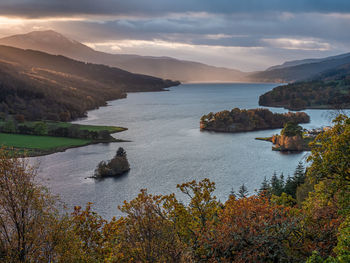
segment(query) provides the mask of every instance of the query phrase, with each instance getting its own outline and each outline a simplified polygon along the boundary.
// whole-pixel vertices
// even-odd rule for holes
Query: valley
[[[254,0],[250,1],[204,0],[183,1],[163,0],[101,0],[97,1],[27,0],[0,0],[0,263],[220,263],[350,263],[350,34],[346,33],[350,25],[350,2],[345,0],[319,1]]]

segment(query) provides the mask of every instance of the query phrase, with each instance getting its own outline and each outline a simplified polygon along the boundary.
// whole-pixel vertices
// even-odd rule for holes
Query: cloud
[[[331,45],[329,43],[321,42],[320,40],[304,39],[279,38],[275,39],[262,39],[263,42],[265,42],[269,44],[273,47],[285,49],[300,50],[309,50],[326,51],[331,49]]]
[[[345,30],[350,27],[350,2],[334,0],[296,0],[292,1],[278,0],[185,0],[98,0],[0,0],[0,36],[24,33],[34,30],[53,29],[79,41],[86,42],[100,50],[121,53],[135,53],[143,55],[167,55],[182,59],[201,61],[205,63],[251,70],[261,69],[286,60],[300,59],[308,57],[321,57],[349,52],[350,36]]]
[[[172,57],[183,60],[192,60],[217,66],[222,66],[236,68],[240,65],[240,70],[255,70],[264,68],[269,66],[265,55],[258,54],[265,48],[251,47],[234,47],[206,45],[197,45],[178,42],[172,42],[156,39],[152,40],[124,40],[90,43],[83,43],[93,48],[98,50],[112,53],[129,54],[137,54],[142,55],[147,54],[150,56],[163,56]],[[255,58],[248,61],[246,56],[254,54]],[[227,60],[228,56],[232,59]]]
[[[291,13],[304,12],[320,12],[327,13],[332,12],[343,13],[350,12],[350,8],[348,0],[295,0],[291,1],[279,0],[219,0],[215,1],[211,0],[143,0],[126,0],[73,0],[2,0],[0,4],[0,13],[3,15],[16,15],[28,17],[37,17],[77,15],[85,14],[104,15],[126,15],[151,16],[163,14],[188,12],[226,14],[244,13],[279,12],[287,12]]]

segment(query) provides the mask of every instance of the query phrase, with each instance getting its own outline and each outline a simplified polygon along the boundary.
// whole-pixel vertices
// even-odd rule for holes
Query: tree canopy
[[[75,207],[73,214],[61,215],[57,213],[57,202],[46,190],[35,182],[35,170],[22,159],[8,157],[3,149],[0,152],[0,259],[4,262],[239,262],[293,262],[341,263],[350,262],[350,197],[349,184],[350,122],[347,116],[339,116],[334,121],[334,126],[329,130],[319,135],[313,145],[308,167],[300,163],[292,176],[274,175],[269,180],[265,179],[259,192],[249,195],[245,186],[241,188],[239,196],[231,194],[225,202],[217,200],[214,194],[216,189],[215,183],[208,179],[188,182],[177,186],[182,195],[181,199],[176,194],[160,195],[152,195],[144,188],[137,197],[130,201],[126,201],[119,209],[124,213],[123,217],[106,220],[93,211],[93,206],[90,202],[85,208]],[[296,200],[301,190],[304,194],[303,200]]]

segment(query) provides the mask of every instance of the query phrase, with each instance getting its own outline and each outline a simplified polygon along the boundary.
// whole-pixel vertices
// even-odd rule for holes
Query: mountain
[[[184,82],[239,82],[275,82],[275,83],[303,81],[311,79],[325,71],[333,69],[345,64],[350,63],[350,53],[318,59],[310,59],[290,61],[286,62],[281,65],[271,67],[264,71],[247,73],[232,69],[211,66],[196,62],[180,60],[168,57],[156,57],[125,54],[111,54],[97,51],[77,41],[68,38],[52,30],[46,31],[36,31],[25,34],[12,36],[0,39],[0,44],[25,49],[37,50],[56,55],[62,55],[77,60],[91,63],[108,65],[114,67],[120,68],[131,72],[155,76],[160,78],[178,80]]]
[[[180,83],[153,77],[131,73],[120,69],[107,66],[76,61],[60,55],[52,55],[38,51],[30,50],[25,50],[7,46],[0,46],[0,112],[14,115],[19,114],[23,115],[28,120],[42,119],[59,120],[70,120],[85,116],[87,111],[106,104],[106,101],[126,97],[126,92],[147,91],[158,91],[171,86],[177,85]]]
[[[342,65],[327,71],[323,72],[320,74],[315,76],[313,80],[315,81],[319,80],[326,81],[332,81],[347,80],[345,79],[350,80],[350,63],[348,64],[344,64]]]
[[[275,69],[279,69],[296,66],[304,64],[316,63],[326,61],[337,59],[339,59],[350,56],[350,53],[344,53],[346,54],[341,54],[336,56],[332,56],[324,58],[314,59],[308,59],[289,61],[283,63],[283,64],[270,67],[265,71],[270,71]]]
[[[120,68],[131,72],[154,76],[165,79],[178,80],[184,82],[227,81],[245,81],[247,73],[244,73],[238,70],[211,66],[196,62],[180,60],[168,57],[156,57],[120,54],[110,54],[98,51],[74,40],[72,40],[54,31],[51,30],[47,31],[36,31],[25,34],[12,36],[0,39],[0,44],[25,49],[37,50],[56,55],[61,55],[81,61],[107,65]]]
[[[318,61],[312,63],[308,63],[292,66],[272,69],[264,71],[252,73],[248,76],[252,81],[261,82],[279,82],[281,83],[286,82],[290,83],[291,82],[311,80],[321,73],[331,70],[343,65],[350,63],[350,53],[337,56],[318,60]],[[296,61],[292,63],[297,63]]]

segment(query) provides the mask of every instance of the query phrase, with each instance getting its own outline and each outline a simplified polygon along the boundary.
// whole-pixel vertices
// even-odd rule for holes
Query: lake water
[[[274,172],[287,174],[292,174],[299,161],[304,160],[307,153],[285,154],[271,150],[272,143],[254,140],[255,137],[266,137],[279,132],[279,130],[270,130],[236,134],[199,132],[199,120],[202,115],[236,107],[243,108],[258,108],[258,96],[276,86],[276,84],[188,84],[171,88],[166,92],[134,93],[128,95],[127,99],[112,101],[108,106],[89,112],[88,118],[77,122],[87,124],[112,125],[127,127],[128,131],[115,134],[116,138],[131,140],[131,142],[91,145],[37,158],[40,163],[39,178],[44,184],[49,186],[53,193],[59,194],[68,207],[79,205],[83,206],[88,202],[92,202],[96,211],[108,218],[114,215],[121,215],[116,206],[137,196],[140,189],[147,188],[150,193],[158,194],[177,193],[176,185],[188,181],[209,178],[216,182],[216,196],[222,201],[226,200],[231,190],[237,190],[244,182],[251,194],[258,189],[264,177],[270,178]],[[131,168],[128,174],[120,178],[110,178],[102,180],[95,180],[87,177],[92,176],[96,165],[102,160],[109,160],[121,145],[126,150]],[[329,112],[321,110],[306,110],[311,117],[311,123],[302,126],[308,128],[330,124]],[[285,109],[271,108],[275,112],[285,112]]]

